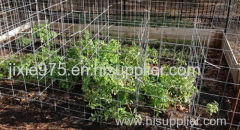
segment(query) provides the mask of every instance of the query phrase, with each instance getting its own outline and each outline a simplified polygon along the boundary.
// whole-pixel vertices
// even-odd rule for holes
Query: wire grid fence
[[[189,57],[187,61],[189,65],[199,66],[201,69],[201,75],[196,78],[196,85],[199,90],[198,94],[193,99],[188,112],[180,112],[177,110],[168,110],[167,113],[176,113],[191,117],[198,117],[202,109],[206,108],[207,103],[215,100],[219,102],[219,110],[218,117],[227,118],[227,125],[231,125],[232,128],[239,129],[240,126],[239,121],[240,115],[239,108],[233,111],[234,104],[239,102],[239,98],[236,98],[236,88],[239,84],[233,82],[231,72],[238,69],[227,65],[224,56],[225,52],[231,51],[216,47],[210,47],[210,40],[223,40],[220,38],[205,37],[204,41],[200,37],[201,29],[221,28],[227,30],[226,37],[233,35],[235,39],[234,43],[237,43],[239,35],[236,31],[239,26],[239,12],[238,7],[235,3],[239,2],[234,0],[230,2],[226,0],[218,1],[149,1],[119,0],[115,1],[107,0],[94,1],[90,0],[86,1],[57,0],[49,1],[27,0],[2,0],[0,4],[1,29],[1,44],[0,49],[1,63],[8,59],[14,55],[18,55],[21,62],[21,56],[27,53],[31,53],[36,57],[36,52],[45,45],[38,41],[41,40],[33,37],[36,32],[33,27],[42,24],[47,28],[58,33],[58,37],[52,37],[45,44],[54,41],[54,47],[51,49],[65,57],[68,50],[73,44],[81,39],[84,31],[89,30],[92,35],[91,39],[101,39],[107,42],[112,38],[116,39],[122,44],[134,41],[139,43],[139,48],[144,48],[154,43],[161,44],[158,48],[159,52],[158,63],[163,64],[166,62],[170,64],[177,60],[177,48],[186,48],[190,50]],[[74,90],[68,90],[59,88],[56,82],[66,82],[68,85],[73,83],[67,79],[51,79],[49,82],[49,77],[37,77],[37,83],[26,81],[24,77],[20,80],[11,80],[4,78],[1,79],[7,82],[0,86],[0,92],[2,96],[11,96],[22,99],[26,99],[30,103],[39,103],[41,107],[47,106],[63,114],[72,115],[81,119],[88,120],[95,111],[107,111],[102,108],[91,109],[84,100],[84,94],[81,90],[82,83],[76,80]],[[190,28],[192,33],[190,40],[186,33],[176,35],[170,40],[164,36],[169,32],[153,32],[152,29],[158,27],[165,28],[174,27],[178,29],[186,28]],[[150,106],[140,102],[136,99],[134,108],[138,108],[139,113],[144,109],[149,109],[154,111],[149,112],[154,119],[156,107]],[[174,53],[170,56],[161,56],[163,46],[170,46]],[[19,41],[23,37],[22,33],[26,35],[31,39],[31,44],[23,47]],[[135,97],[143,96],[161,98],[156,95],[147,95],[138,90]],[[208,129],[200,126],[185,126],[191,128]],[[104,120],[98,120],[98,122],[109,124],[114,123]],[[49,53],[48,57],[54,57],[54,54]],[[213,34],[209,30],[204,33]],[[169,125],[164,127],[172,129]],[[131,30],[131,34],[125,33]],[[104,101],[104,98],[96,97]],[[119,102],[116,98],[113,102]],[[231,28],[236,29],[233,33]],[[201,120],[205,116],[200,116]],[[35,61],[36,65],[40,63]],[[98,116],[103,117],[100,113]],[[140,55],[144,55],[143,51]],[[154,37],[155,34],[158,38]]]

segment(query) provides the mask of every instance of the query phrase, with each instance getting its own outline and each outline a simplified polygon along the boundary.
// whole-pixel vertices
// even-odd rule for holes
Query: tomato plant
[[[48,24],[42,24],[38,25],[37,24],[34,28],[33,26],[33,34],[34,32],[33,37],[36,38],[40,38],[40,40],[41,42],[47,44],[44,46],[49,46],[53,45],[54,39],[54,37],[55,39],[58,35],[59,34],[54,31],[50,30],[50,25]]]
[[[20,38],[17,40],[20,44],[20,45],[24,47],[29,45],[30,43],[31,45],[32,40],[25,35],[27,34],[22,34]]]
[[[130,117],[128,116],[134,117],[131,106],[135,104],[136,99],[137,85],[138,83],[134,76],[129,76],[126,80],[123,75],[118,76],[112,75],[110,71],[107,71],[105,75],[101,76],[83,76],[83,84],[82,88],[85,95],[85,100],[89,102],[89,106],[93,109],[104,109],[103,114],[106,120],[109,118],[117,118]],[[159,112],[166,110],[170,105],[175,105],[180,104],[182,105],[189,104],[193,95],[198,91],[194,85],[195,77],[182,76],[178,75],[170,76],[172,75],[162,75],[158,77],[154,76],[147,75],[143,75],[140,79],[142,79],[141,87],[140,91],[148,95],[152,95],[147,97],[149,101],[145,102],[159,110]],[[140,60],[141,58],[138,46],[134,42],[131,46],[127,45],[121,45],[118,41],[112,40],[108,43],[101,41],[94,41],[90,40],[89,32],[87,35],[80,44],[82,44],[83,48],[88,48],[85,50],[83,50],[83,54],[82,58],[84,63],[91,67],[89,72],[94,73],[94,65],[96,62],[98,67],[102,67],[131,66],[136,67],[141,64]],[[156,49],[147,47],[146,65],[151,64],[157,65],[157,53]],[[116,116],[115,112],[122,115]],[[169,68],[169,65],[164,67]],[[140,102],[144,102],[143,100]]]
[[[52,39],[57,36],[57,33],[49,30],[49,25],[41,25],[35,27],[35,38],[40,38],[42,42],[50,46],[43,46],[34,54],[27,54],[22,56],[20,61],[17,56],[5,62],[3,66],[3,75],[7,74],[7,70],[6,65],[12,62],[16,62],[16,66],[21,66],[30,67],[43,62],[46,64],[51,63],[65,63],[66,71],[68,72],[75,66],[81,67],[85,66],[89,69],[82,71],[83,75],[81,76],[65,75],[58,75],[63,70],[54,69],[51,76],[48,72],[45,80],[52,80],[58,84],[60,88],[71,89],[78,82],[82,83],[81,89],[82,89],[84,95],[84,99],[88,104],[89,107],[97,112],[91,116],[93,120],[99,120],[99,114],[103,115],[104,119],[106,120],[114,118],[135,118],[139,117],[134,106],[136,102],[136,93],[139,92],[146,96],[140,95],[139,102],[154,107],[157,113],[166,111],[170,106],[183,105],[188,105],[197,91],[196,87],[194,86],[195,78],[194,76],[179,75],[173,75],[163,74],[159,76],[147,75],[142,75],[136,78],[133,74],[126,77],[127,70],[122,70],[120,66],[135,67],[143,66],[142,62],[149,67],[158,66],[158,50],[148,47],[146,49],[145,61],[142,60],[143,56],[139,52],[140,47],[134,42],[130,45],[124,45],[113,39],[107,43],[104,41],[98,39],[92,40],[89,32],[84,33],[80,41],[76,42],[73,46],[68,49],[65,56],[60,55],[49,47],[53,44]],[[24,78],[33,82],[37,81],[36,77],[32,76],[24,77]],[[112,68],[118,68],[120,75],[116,74]],[[168,72],[170,65],[162,65]],[[105,71],[101,70],[101,68],[109,68]],[[96,70],[96,67],[102,67]],[[182,63],[177,65],[182,65]]]

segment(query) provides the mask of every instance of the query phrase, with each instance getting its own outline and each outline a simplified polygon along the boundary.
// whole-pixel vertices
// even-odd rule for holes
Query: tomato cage
[[[0,115],[8,112],[14,114],[20,107],[24,108],[25,113],[31,112],[44,114],[43,118],[48,121],[54,120],[60,122],[61,126],[55,127],[60,129],[63,124],[70,123],[70,127],[79,128],[88,128],[88,125],[104,128],[147,128],[186,129],[190,128],[197,129],[239,129],[240,125],[239,120],[240,116],[239,101],[240,92],[239,85],[238,40],[239,36],[239,0],[225,0],[215,1],[197,0],[189,1],[181,0],[177,1],[155,0],[83,0],[79,1],[69,0],[0,0],[0,15],[1,21],[0,32],[0,96],[2,112],[0,110]],[[10,106],[19,106],[14,109],[5,109]],[[4,126],[8,123],[1,123],[4,118],[0,118],[0,123]],[[36,120],[33,114],[29,119]],[[191,124],[191,120],[195,122]]]

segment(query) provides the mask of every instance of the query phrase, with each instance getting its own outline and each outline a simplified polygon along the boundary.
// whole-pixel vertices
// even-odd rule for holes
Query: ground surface
[[[119,130],[126,129],[135,129],[134,127],[129,128],[127,127],[122,127],[112,126],[104,124],[93,123],[88,121],[85,121],[71,116],[59,115],[61,114],[53,111],[49,108],[45,108],[41,109],[38,104],[34,104],[34,103],[30,105],[17,98],[14,98],[5,96],[0,98],[0,129],[6,130],[9,129],[71,129],[103,129],[101,130],[110,129],[115,129]],[[155,129],[157,128],[151,127],[151,129]],[[148,128],[144,128],[142,129],[146,129]]]
[[[25,98],[15,98],[7,96],[0,96],[0,129],[15,129],[19,128],[24,129],[139,129],[140,127],[135,127],[137,128],[131,127],[132,128],[111,126],[104,124],[98,124],[82,120],[76,118],[70,114],[66,116],[59,113],[64,114],[64,112],[56,112],[50,107],[45,107],[41,108],[38,102],[34,102],[28,103]],[[234,97],[235,95],[234,89],[231,85],[227,85],[215,82],[207,81],[203,81],[203,83],[206,87],[202,88],[202,93],[200,96],[200,100],[199,104],[203,105],[214,100],[221,101],[221,105],[223,109],[227,110],[231,110],[233,105],[234,101],[227,98],[221,98],[209,95],[207,94],[223,95],[229,97]],[[205,75],[207,77],[221,81],[225,80],[229,69],[224,69],[218,70],[212,66],[207,66],[210,68],[206,70]],[[209,60],[207,61],[217,65],[227,66],[226,62],[221,55],[222,55],[222,52],[210,51],[208,56]],[[81,99],[77,99],[76,97],[70,95],[64,96],[59,94],[59,96],[55,91],[55,96],[62,100],[74,100],[79,103]],[[220,112],[220,117],[224,117],[228,119],[230,117],[229,113],[224,112]],[[199,108],[198,113],[204,115],[204,109]],[[23,93],[15,93],[16,95],[26,97]],[[46,96],[42,96],[47,102],[47,97],[51,97],[51,95]],[[30,97],[35,94],[30,93],[30,94],[26,96]],[[37,91],[33,89],[28,88],[29,91]],[[158,128],[152,127],[148,127],[152,129],[156,129]],[[143,130],[148,128],[141,127]]]

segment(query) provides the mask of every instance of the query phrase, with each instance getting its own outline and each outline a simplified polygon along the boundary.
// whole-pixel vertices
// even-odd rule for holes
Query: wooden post
[[[227,17],[226,22],[224,33],[225,32],[226,34],[227,30],[227,29],[229,25],[229,21],[231,8],[232,0],[229,0],[228,9]]]

